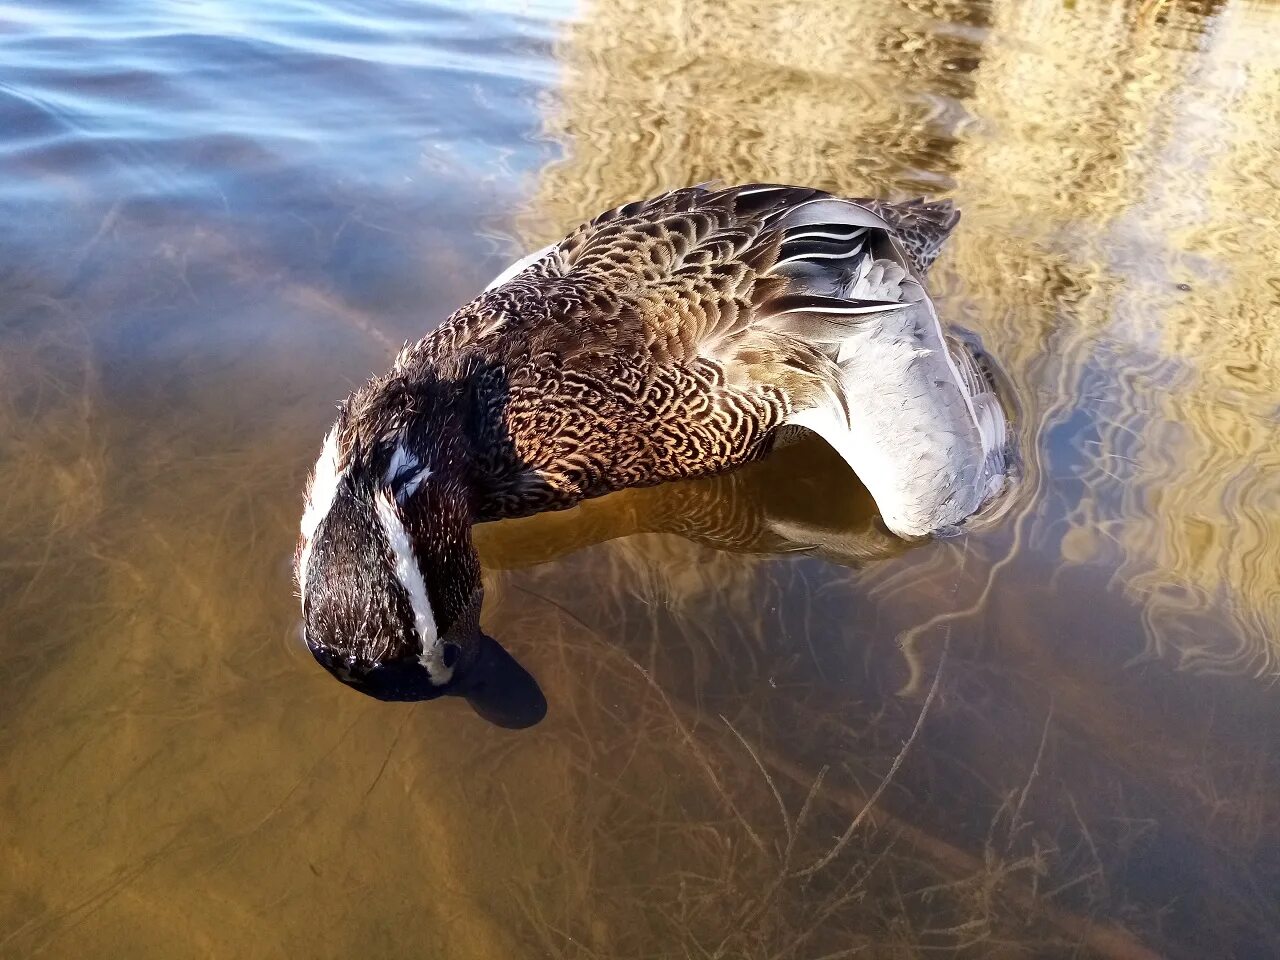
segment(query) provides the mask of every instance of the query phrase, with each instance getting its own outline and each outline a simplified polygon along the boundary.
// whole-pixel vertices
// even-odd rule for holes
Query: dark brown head
[[[417,701],[452,694],[465,695],[484,715],[505,725],[526,725],[542,716],[541,694],[513,711],[489,703],[495,693],[509,695],[536,684],[494,641],[480,632],[479,619],[483,593],[478,559],[470,539],[471,510],[465,477],[453,462],[440,462],[439,451],[427,437],[417,444],[406,434],[365,451],[343,441],[341,422],[328,433],[308,490],[295,571],[302,598],[305,640],[315,659],[342,682],[381,700]]]

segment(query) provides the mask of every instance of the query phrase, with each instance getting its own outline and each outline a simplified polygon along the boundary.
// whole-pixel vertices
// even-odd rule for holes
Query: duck
[[[565,508],[617,490],[718,474],[754,462],[809,432],[827,442],[869,491],[885,529],[906,541],[953,534],[1000,497],[1014,479],[1011,420],[991,359],[976,342],[943,328],[924,279],[960,217],[951,201],[855,199],[800,185],[705,183],[612,208],[508,267],[471,301],[397,355],[388,370],[343,399],[307,483],[294,566],[306,644],[316,661],[345,684],[380,700],[417,701],[457,694],[496,724],[524,726],[545,712],[532,677],[479,625],[484,590],[472,530],[474,524]]]

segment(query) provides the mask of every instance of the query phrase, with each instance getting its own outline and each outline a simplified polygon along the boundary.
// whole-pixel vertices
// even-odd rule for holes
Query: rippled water
[[[1280,8],[1274,4],[833,0],[537,3],[173,2],[45,2],[0,6],[0,934],[0,956],[753,957],[1268,957],[1280,955],[1280,335]],[[462,703],[375,703],[335,683],[300,650],[289,569],[304,478],[335,400],[476,291],[514,255],[615,202],[708,177],[797,181],[857,194],[953,196],[966,215],[932,281],[945,315],[981,332],[1019,387],[1028,475],[1011,515],[975,535],[911,548],[878,532],[869,498],[818,443],[724,478],[621,494],[569,512],[480,528],[489,627],[541,681],[551,708],[544,723],[520,734],[487,726]]]

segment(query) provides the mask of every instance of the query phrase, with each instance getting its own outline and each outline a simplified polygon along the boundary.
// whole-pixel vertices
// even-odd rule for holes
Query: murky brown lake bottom
[[[1280,955],[1280,180],[1280,8],[1273,3],[948,2],[491,3],[67,3],[0,7],[0,811],[0,956],[95,957],[967,957],[1262,958]],[[965,216],[931,278],[944,317],[978,332],[1016,385],[1025,476],[1006,515],[964,536],[913,546],[883,533],[866,492],[816,440],[724,477],[615,495],[569,511],[477,528],[488,593],[484,624],[539,680],[550,708],[542,724],[520,733],[487,725],[462,702],[377,704],[335,683],[301,648],[290,568],[305,478],[337,399],[476,292],[509,261],[613,203],[710,177],[806,183],[855,195],[951,195]]]

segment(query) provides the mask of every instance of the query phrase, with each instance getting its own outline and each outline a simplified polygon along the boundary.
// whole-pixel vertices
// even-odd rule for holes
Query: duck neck
[[[456,417],[446,416],[438,418],[430,418],[413,431],[406,448],[410,453],[408,459],[416,473],[409,474],[408,484],[420,483],[407,499],[423,504],[428,516],[434,519],[445,542],[456,543],[465,532],[469,543],[469,529],[475,521],[475,491],[473,458],[463,430]]]
[[[438,636],[460,620],[478,616],[477,600],[481,583],[479,561],[473,545],[471,529],[475,521],[474,498],[464,446],[437,432],[416,445],[419,456],[415,470],[400,487],[399,510],[413,546],[413,552],[422,576]]]
[[[473,405],[470,387],[463,377],[441,375],[435,368],[405,370],[371,384],[348,403],[356,447],[368,451],[375,471],[393,495],[430,588],[433,576],[443,591],[458,573],[469,584],[471,567],[475,565],[470,528],[477,518],[478,489],[475,445],[467,414]],[[440,603],[454,602],[456,598],[442,597]]]

